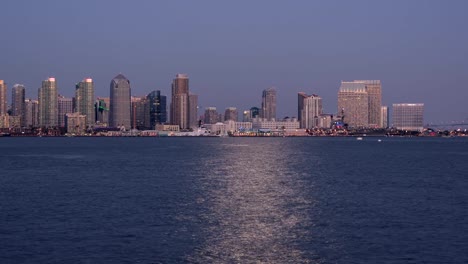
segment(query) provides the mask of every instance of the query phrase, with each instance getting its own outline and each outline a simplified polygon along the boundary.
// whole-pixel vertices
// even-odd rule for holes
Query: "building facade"
[[[229,107],[225,109],[224,121],[232,120],[237,122],[238,120],[238,112],[236,107]]]
[[[131,91],[130,82],[123,74],[119,74],[111,80],[110,87],[110,98],[109,121],[109,127],[122,127],[126,129],[130,129],[131,125]]]
[[[214,124],[220,121],[219,119],[219,115],[216,107],[207,107],[206,109],[205,107],[204,120],[204,124]]]
[[[265,118],[254,118],[252,121],[252,128],[255,129],[267,129],[274,130],[295,129],[299,129],[300,127],[300,122],[295,118],[288,118],[281,121],[269,120]]]
[[[84,134],[85,131],[87,126],[86,123],[86,116],[76,112],[73,113],[67,113],[66,116],[65,120],[67,133],[78,135]]]
[[[48,128],[55,127],[59,126],[58,118],[59,114],[58,113],[58,92],[57,83],[55,78],[51,77],[43,81],[41,87],[38,91],[39,111],[39,126]]]
[[[7,113],[7,86],[4,80],[0,80],[0,115],[6,115]]]
[[[351,127],[369,127],[369,114],[368,110],[369,106],[369,99],[365,84],[361,82],[346,82],[342,81],[338,95],[338,112],[342,117],[343,121]]]
[[[94,84],[92,78],[87,78],[80,82],[76,85],[75,94],[75,108],[76,106],[75,112],[79,113],[86,116],[85,118],[86,120],[85,122],[88,127],[95,125],[95,110],[94,105],[95,101],[94,96]]]
[[[149,103],[150,119],[150,125],[151,129],[155,128],[157,124],[164,124],[168,121],[167,120],[166,101],[167,103],[166,96],[165,96],[161,94],[161,91],[157,90],[158,91],[153,91],[147,95],[148,105]]]
[[[73,113],[73,100],[74,99],[65,97],[66,96],[59,95],[58,98],[58,123],[60,127],[66,127],[66,114]]]
[[[19,116],[20,118],[20,125],[21,127],[25,126],[26,111],[25,104],[25,89],[24,85],[20,84],[15,84],[12,89],[12,96],[11,115],[14,116]]]
[[[322,106],[322,98],[316,95],[308,95],[302,92],[298,93],[298,118],[300,123],[300,127],[303,128],[308,129],[312,128],[319,127],[320,118],[323,113]]]
[[[37,100],[27,99],[25,101],[25,126],[27,127],[34,128],[39,126],[38,115],[39,109]]]
[[[399,130],[418,131],[423,131],[423,125],[424,103],[400,103],[398,104],[393,104],[393,127]]]
[[[344,122],[348,124],[351,127],[367,127],[376,128],[381,127],[381,84],[380,80],[356,80],[350,82],[342,81],[338,95],[338,113],[344,118]]]
[[[381,123],[380,127],[383,128],[388,128],[389,126],[389,116],[388,107],[386,106],[382,106],[381,109]]]
[[[273,88],[269,88],[262,91],[262,102],[260,114],[260,117],[269,120],[275,120],[276,118],[276,106],[277,94],[275,89]]]
[[[190,127],[193,128],[193,129],[198,127],[199,126],[198,107],[198,95],[189,93],[189,103]]]
[[[142,96],[144,97],[132,97],[131,101],[132,109],[131,122],[133,130],[134,129],[142,130],[151,129],[150,126],[150,106],[149,104],[146,96]]]
[[[179,125],[180,129],[186,129],[190,128],[190,121],[189,84],[189,77],[185,74],[177,74],[175,78],[172,83],[172,95],[170,107],[171,124],[175,125]]]
[[[95,117],[96,123],[100,125],[101,126],[108,126],[109,122],[109,112],[110,98],[104,98],[98,97],[95,103]]]

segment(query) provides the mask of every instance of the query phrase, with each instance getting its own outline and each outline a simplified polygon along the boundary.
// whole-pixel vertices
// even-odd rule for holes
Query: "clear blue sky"
[[[57,77],[60,94],[73,96],[75,83],[88,76],[94,78],[97,96],[109,96],[109,82],[120,71],[131,81],[133,95],[144,95],[157,88],[170,98],[170,84],[176,73],[189,73],[191,91],[199,95],[200,107],[215,106],[222,110],[229,106],[237,106],[241,110],[260,104],[262,90],[275,85],[278,91],[278,116],[297,116],[297,92],[315,93],[323,97],[325,112],[336,113],[337,93],[341,80],[366,79],[381,79],[383,84],[383,103],[422,102],[426,104],[426,122],[432,122],[467,119],[468,75],[468,1],[312,1],[306,0],[284,1],[149,1],[84,0],[76,1],[27,1],[0,1],[0,78],[5,80],[11,88],[14,83],[25,83],[28,97],[36,98],[41,81],[50,76]]]

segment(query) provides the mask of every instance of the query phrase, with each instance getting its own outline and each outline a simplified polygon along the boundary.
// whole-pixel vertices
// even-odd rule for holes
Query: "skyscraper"
[[[229,107],[225,109],[224,121],[232,120],[237,122],[238,120],[238,112],[236,107]]]
[[[186,129],[190,128],[190,119],[189,96],[189,80],[187,74],[177,74],[175,78],[172,83],[172,95],[170,108],[171,120],[171,124],[175,125],[179,125],[180,129]]]
[[[76,109],[74,111],[86,116],[85,121],[86,126],[93,126],[95,123],[94,99],[94,84],[92,78],[87,78],[77,84],[75,92],[75,99]]]
[[[190,122],[190,126],[191,128],[195,128],[198,127],[199,120],[198,113],[198,95],[190,93],[189,96],[189,108]]]
[[[25,126],[28,127],[37,127],[39,126],[38,115],[39,109],[37,100],[27,99],[25,101],[26,108],[25,113]]]
[[[342,81],[338,95],[338,114],[344,113],[345,122],[351,127],[380,127],[381,123],[381,84],[380,80],[354,80],[356,81],[348,82]]]
[[[424,103],[401,103],[399,104],[393,104],[393,127],[394,127],[400,130],[417,131],[423,131],[423,121]]]
[[[109,123],[109,112],[110,98],[104,98],[98,97],[95,103],[95,108],[96,114],[95,112],[96,118],[96,122],[99,122],[100,125],[108,125]]]
[[[382,106],[381,109],[381,123],[380,127],[383,128],[387,128],[390,126],[388,125],[389,119],[388,106]]]
[[[7,113],[7,87],[3,80],[0,80],[0,115],[6,115]]]
[[[260,115],[261,118],[265,118],[268,120],[276,119],[276,90],[273,88],[269,88],[262,91],[262,103]]]
[[[110,87],[110,104],[109,119],[110,127],[116,127],[123,126],[127,129],[131,129],[131,91],[130,82],[123,74],[119,74],[111,80]]]
[[[133,129],[144,130],[150,128],[150,106],[149,104],[146,96],[140,97],[133,97],[132,95],[131,100],[131,107],[132,111],[131,116],[131,121],[132,127]]]
[[[26,112],[25,105],[25,90],[24,85],[20,84],[15,84],[12,89],[12,106],[11,108],[12,116],[19,116],[20,118],[20,124],[21,126],[25,126],[25,119],[26,115],[25,110]]]
[[[59,95],[58,98],[58,123],[60,127],[66,127],[66,115],[74,112],[73,109],[73,100],[74,99],[65,97],[66,96]]]
[[[319,120],[323,112],[322,109],[322,98],[316,95],[308,95],[302,92],[298,93],[298,118],[300,123],[300,127],[307,129],[313,128],[319,126]]]
[[[38,90],[39,112],[39,126],[44,127],[58,127],[58,91],[57,84],[55,78],[52,77],[42,82],[42,87]]]
[[[219,120],[219,115],[217,111],[216,107],[207,107],[205,110],[204,119],[204,123],[207,124],[214,124],[218,122]]]
[[[155,129],[156,125],[159,124],[163,124],[167,122],[166,101],[166,96],[162,95],[161,96],[161,91],[157,90],[158,91],[153,91],[147,95],[148,102],[149,106],[150,116],[150,125],[151,129]]]
[[[354,82],[362,82],[366,85],[366,89],[368,94],[368,127],[381,127],[381,115],[382,97],[381,80],[358,80]]]

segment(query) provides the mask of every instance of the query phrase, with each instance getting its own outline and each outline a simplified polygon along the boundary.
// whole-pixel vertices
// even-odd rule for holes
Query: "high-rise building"
[[[320,126],[319,122],[323,113],[322,106],[322,98],[316,95],[308,95],[302,92],[298,93],[298,118],[300,123],[300,127],[307,129],[318,127]]]
[[[389,126],[389,122],[388,124],[389,118],[388,106],[382,106],[381,109],[381,123],[380,127],[383,128],[388,128]]]
[[[214,124],[218,122],[219,122],[219,115],[217,111],[216,107],[207,107],[205,110],[204,119],[204,123],[207,124]]]
[[[95,103],[95,116],[96,122],[100,124],[101,126],[105,126],[109,124],[109,112],[110,98],[104,98],[98,97]]]
[[[199,123],[198,110],[198,95],[190,93],[189,96],[189,103],[190,127],[193,128],[194,128],[198,127]]]
[[[34,128],[39,126],[38,115],[39,111],[38,102],[37,100],[27,99],[25,101],[25,126],[28,127]]]
[[[20,126],[25,126],[26,109],[25,108],[25,89],[24,85],[20,84],[15,84],[12,89],[12,98],[11,115],[14,116],[19,116],[20,118]]]
[[[190,124],[189,91],[189,77],[185,74],[177,74],[175,78],[172,83],[172,95],[171,102],[170,106],[171,124],[175,125],[179,125],[180,129],[186,129],[190,128]]]
[[[44,127],[58,127],[58,91],[57,84],[55,78],[52,77],[42,82],[42,87],[38,89],[39,112],[39,126]]]
[[[238,112],[236,107],[229,107],[225,109],[224,121],[232,120],[237,122],[238,120]]]
[[[65,97],[66,96],[59,95],[58,98],[58,125],[61,127],[66,127],[66,115],[74,112],[73,109],[73,100],[74,99]]]
[[[365,84],[361,82],[342,82],[338,94],[338,109],[339,115],[342,115],[343,121],[351,127],[368,127],[369,116],[368,109],[369,104],[368,103],[369,99]]]
[[[7,86],[4,81],[5,80],[0,80],[0,115],[6,115],[7,113]]]
[[[262,102],[260,116],[261,118],[265,118],[268,120],[272,120],[276,119],[276,96],[277,98],[276,90],[273,88],[269,88],[262,91]]]
[[[151,129],[155,129],[156,125],[159,124],[163,124],[167,122],[166,101],[167,103],[166,96],[162,95],[160,90],[156,90],[158,91],[153,91],[147,95],[148,105],[149,103],[150,119],[150,127]]]
[[[95,123],[94,96],[94,84],[92,78],[87,78],[82,81],[76,84],[75,97],[75,108],[76,106],[75,112],[82,114],[80,115],[85,115],[85,122],[86,126],[93,126]]]
[[[344,121],[351,127],[380,127],[381,123],[381,84],[380,80],[354,80],[356,81],[348,82],[342,81],[338,95],[338,111],[339,115],[344,115]]]
[[[119,74],[111,80],[110,87],[110,100],[109,123],[109,127],[120,127],[122,126],[126,129],[130,129],[131,125],[131,91],[130,82],[123,74]]]
[[[393,104],[393,127],[394,127],[400,130],[417,131],[423,131],[423,121],[424,103],[400,103],[398,104]]]
[[[358,80],[354,82],[362,82],[366,85],[366,89],[368,94],[368,127],[380,127],[381,123],[381,115],[382,97],[381,80]]]
[[[147,96],[139,97],[133,97],[133,95],[131,99],[132,111],[131,120],[132,128],[135,129],[142,130],[149,129],[150,127],[150,106],[146,97]]]

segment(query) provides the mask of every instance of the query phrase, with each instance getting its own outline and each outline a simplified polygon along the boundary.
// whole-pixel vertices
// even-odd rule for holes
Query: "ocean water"
[[[0,138],[0,263],[468,263],[468,138],[375,138],[367,137],[360,141],[350,138]]]

